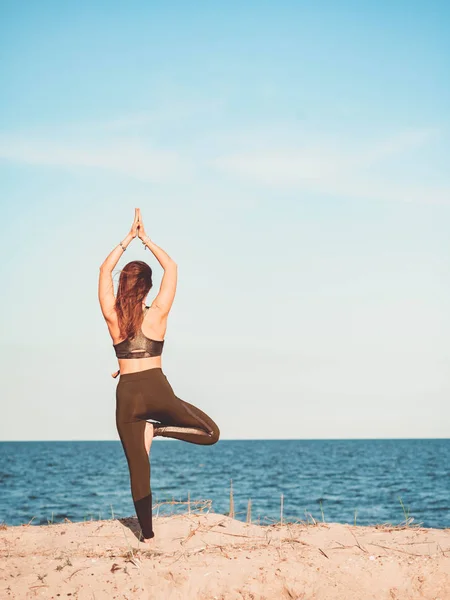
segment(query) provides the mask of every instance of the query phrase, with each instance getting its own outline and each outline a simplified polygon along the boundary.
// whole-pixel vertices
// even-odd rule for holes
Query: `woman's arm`
[[[153,301],[151,307],[157,309],[163,317],[168,315],[173,303],[176,291],[178,268],[176,263],[170,258],[168,254],[153,242],[146,236],[143,241],[150,249],[160,263],[164,270],[164,274],[161,283],[159,292]]]
[[[112,321],[115,308],[115,300],[112,272],[124,251],[120,244],[111,251],[111,252],[100,267],[98,287],[98,296],[102,313],[107,322]],[[129,233],[122,243],[123,247],[126,248],[133,238]]]
[[[99,270],[103,270],[111,272],[115,267],[119,259],[128,245],[138,234],[138,230],[140,209],[135,208],[135,213],[134,220],[131,227],[129,232],[124,240],[114,248],[104,261]]]
[[[125,239],[112,250],[100,267],[98,290],[98,296],[103,316],[108,322],[112,319],[115,306],[115,300],[112,276],[112,272],[123,253],[129,244],[137,235],[137,230],[139,219],[138,209],[135,209],[135,218],[131,228]]]
[[[121,243],[116,246],[110,253],[100,267],[100,270],[104,270],[108,272],[112,272],[123,253],[126,248],[135,236],[133,236],[130,231]]]
[[[140,209],[137,209],[139,221],[138,226],[138,235],[144,245],[150,249],[164,270],[175,264],[171,257],[161,248],[152,241],[146,233],[145,230]]]
[[[163,269],[165,270],[176,264],[174,260],[160,247],[151,240],[148,235],[144,235],[143,239],[141,238],[145,246],[151,250],[154,255],[157,259]]]
[[[161,283],[160,290],[152,303],[151,307],[159,310],[162,316],[166,316],[169,312],[175,296],[177,281],[177,265],[173,259],[161,248],[151,240],[145,231],[142,216],[139,209],[139,219],[138,234],[144,245],[149,248],[164,270],[164,274]]]

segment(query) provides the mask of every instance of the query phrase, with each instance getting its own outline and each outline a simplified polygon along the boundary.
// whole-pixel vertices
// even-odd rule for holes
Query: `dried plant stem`
[[[281,494],[281,498],[280,515],[280,524],[283,525],[283,503],[284,497],[282,492]]]
[[[325,522],[324,515],[324,513],[322,505],[322,500],[320,500],[320,506],[322,518],[322,522]]]
[[[249,497],[247,509],[246,521],[247,523],[251,523],[251,500]]]
[[[233,490],[232,483],[232,479],[230,479],[230,504],[229,515],[232,519],[233,518],[235,517],[234,504]]]

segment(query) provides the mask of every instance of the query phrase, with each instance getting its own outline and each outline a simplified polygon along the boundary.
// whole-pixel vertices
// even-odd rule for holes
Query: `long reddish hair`
[[[144,314],[143,315],[142,303],[152,286],[152,269],[145,261],[135,260],[126,264],[120,273],[118,288],[116,298],[115,307],[118,318],[118,322],[121,336],[125,339],[134,338],[142,323]]]

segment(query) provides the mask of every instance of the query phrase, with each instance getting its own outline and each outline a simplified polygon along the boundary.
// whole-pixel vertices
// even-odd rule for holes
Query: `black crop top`
[[[133,339],[127,339],[113,345],[117,358],[124,359],[143,358],[160,356],[162,353],[164,344],[164,340],[154,340],[146,337],[140,328],[136,335]],[[151,307],[145,306],[146,311]]]

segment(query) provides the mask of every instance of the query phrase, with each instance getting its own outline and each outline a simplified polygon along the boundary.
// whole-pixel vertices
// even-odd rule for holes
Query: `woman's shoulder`
[[[163,312],[159,306],[153,302],[150,306],[146,307],[147,309],[145,313],[144,318],[148,317],[147,316],[151,319],[151,318],[155,318],[155,320],[159,320],[159,321],[167,319],[168,315],[163,313]]]

